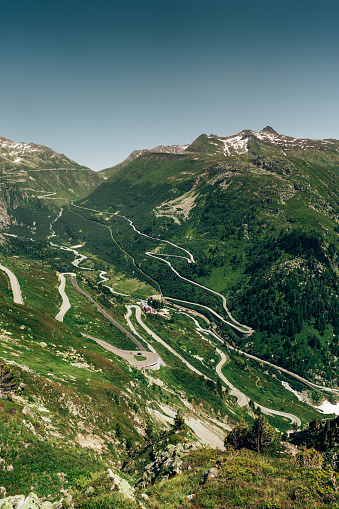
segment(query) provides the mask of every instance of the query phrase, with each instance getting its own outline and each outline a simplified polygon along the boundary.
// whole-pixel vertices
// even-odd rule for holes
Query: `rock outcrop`
[[[36,494],[30,493],[28,497],[26,497],[23,495],[18,495],[7,497],[1,500],[0,501],[0,509],[61,509],[61,502],[52,503],[48,501],[41,501]]]
[[[143,474],[136,484],[137,486],[144,487],[154,482],[157,477],[161,474],[163,476],[172,477],[177,474],[181,474],[182,470],[183,458],[185,454],[196,449],[195,444],[184,444],[180,443],[176,445],[171,444],[167,446],[165,450],[156,452],[155,461],[147,465],[144,470]]]

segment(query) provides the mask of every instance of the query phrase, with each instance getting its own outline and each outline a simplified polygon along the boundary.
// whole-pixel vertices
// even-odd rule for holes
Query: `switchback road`
[[[23,300],[19,283],[17,278],[12,271],[1,264],[0,265],[0,270],[1,270],[7,274],[10,280],[10,283],[13,295],[13,299],[14,303],[24,305],[24,301]]]
[[[55,318],[57,320],[61,322],[63,322],[63,320],[64,316],[69,309],[70,309],[71,305],[65,291],[66,282],[65,275],[70,274],[68,275],[75,276],[75,274],[73,273],[59,273],[60,285],[58,289],[60,294],[62,298],[62,304],[59,312]]]
[[[139,350],[135,351],[123,350],[116,347],[105,341],[91,336],[86,334],[82,334],[83,336],[88,338],[94,341],[99,345],[117,355],[123,358],[135,367],[139,368],[154,368],[158,367],[159,361],[159,357],[156,353],[145,351],[141,351]],[[138,356],[142,360],[138,360]]]
[[[139,368],[151,368],[155,369],[159,367],[160,358],[155,351],[149,352],[137,341],[133,335],[119,324],[107,313],[85,292],[77,285],[75,273],[60,273],[59,277],[61,281],[59,288],[59,291],[62,297],[62,305],[56,319],[62,322],[65,314],[71,307],[69,300],[65,292],[65,286],[66,284],[65,275],[70,275],[72,284],[76,291],[87,298],[106,319],[116,327],[123,332],[137,345],[139,349],[135,351],[125,350],[120,349],[101,339],[96,338],[87,334],[82,333],[82,335],[94,341],[107,350],[112,352],[128,361],[132,366]]]
[[[151,337],[161,344],[167,349],[174,355],[180,359],[190,370],[205,378],[206,379],[211,380],[207,376],[193,366],[172,348],[156,334],[150,329],[148,327],[142,320],[141,315],[141,310],[140,306],[134,305],[130,305],[126,307],[131,310],[131,309],[135,309],[136,313],[136,319],[138,322]]]
[[[146,351],[145,347],[128,331],[117,322],[104,310],[95,302],[93,298],[78,286],[76,279],[76,275],[74,273],[71,277],[71,281],[73,286],[77,292],[86,297],[103,316],[108,320],[117,328],[129,337],[137,346],[140,351]]]
[[[216,367],[217,375],[231,388],[230,394],[237,397],[238,403],[240,407],[248,405],[250,398],[243,393],[232,385],[225,377],[222,372],[222,366],[226,363],[227,359],[226,354],[217,348],[216,350],[222,358]],[[260,408],[263,413],[267,415],[277,415],[288,419],[299,426],[301,426],[301,422],[300,418],[290,413],[279,411],[269,408],[263,406],[255,402],[255,406]]]

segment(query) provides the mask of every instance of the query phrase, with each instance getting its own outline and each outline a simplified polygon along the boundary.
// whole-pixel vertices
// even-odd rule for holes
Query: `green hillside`
[[[73,161],[64,155],[56,153],[50,148],[32,143],[16,143],[6,138],[0,137],[0,224],[12,233],[26,236],[45,237],[49,231],[49,224],[60,207],[69,202],[84,196],[90,192],[104,180],[101,175]]]
[[[258,133],[244,131],[235,137],[226,138],[202,135],[181,154],[141,154],[118,171],[86,198],[78,202],[80,206],[123,215],[131,219],[141,232],[172,241],[192,252],[197,263],[188,265],[183,260],[171,261],[182,275],[223,293],[234,316],[241,322],[251,326],[256,331],[248,342],[232,336],[233,341],[244,349],[315,380],[320,378],[337,386],[336,360],[339,346],[339,307],[337,295],[339,197],[338,174],[339,163],[338,140],[301,140],[279,135],[270,127]],[[145,251],[155,247],[131,233],[130,226],[117,216],[106,216],[107,223],[119,231],[125,250],[133,256],[144,271],[158,281],[165,295],[206,304],[211,301],[211,297],[180,281],[161,263],[144,255]],[[159,246],[160,252],[169,253],[168,246]],[[89,211],[77,209],[77,213],[88,215]]]
[[[259,133],[246,130],[232,137],[200,135],[191,145],[136,151],[125,162],[97,174],[38,144],[17,144],[0,137],[0,265],[0,426],[2,432],[0,482],[8,496],[37,494],[46,509],[87,508],[147,508],[338,507],[337,418],[322,414],[317,407],[327,399],[329,412],[338,400],[339,314],[338,294],[339,170],[339,142],[335,140],[302,140],[280,135],[268,126]],[[17,304],[5,268],[17,277],[24,304]],[[65,273],[65,291],[71,307],[57,320],[65,301],[60,289],[61,273]],[[142,366],[150,354],[157,356],[155,370]],[[264,429],[259,448],[257,431],[260,422]],[[13,500],[8,507],[16,508],[20,499]]]

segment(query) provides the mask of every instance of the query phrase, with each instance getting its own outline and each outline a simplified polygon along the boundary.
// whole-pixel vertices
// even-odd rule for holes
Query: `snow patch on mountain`
[[[224,143],[224,154],[225,156],[235,154],[240,154],[247,153],[248,151],[248,143],[249,139],[246,135],[245,137],[241,133],[237,135],[229,138],[223,139],[220,140]]]
[[[22,142],[16,143],[9,139],[4,137],[0,137],[0,148],[4,151],[8,153],[6,154],[12,157],[16,155],[18,159],[13,162],[20,162],[21,158],[17,156],[23,155],[25,155],[28,153],[36,152],[46,147],[43,147],[34,143],[26,143]]]
[[[252,131],[253,136],[262,141],[267,141],[275,145],[277,145],[286,150],[293,150],[300,149],[304,150],[311,149],[315,149],[319,148],[319,144],[326,148],[329,144],[333,144],[333,142],[326,140],[319,140],[296,138],[279,134],[275,132],[270,132],[265,130],[258,132],[259,133]]]
[[[275,146],[280,149],[282,153],[286,156],[288,151],[305,150],[311,149],[316,150],[333,150],[336,143],[332,140],[325,140],[301,139],[278,134],[275,130],[268,126],[259,132],[249,130],[245,130],[235,135],[227,137],[221,137],[214,135],[207,136],[210,145],[213,145],[219,148],[215,152],[223,153],[226,156],[245,154],[249,152],[249,144],[251,140],[255,139],[261,142],[268,143]]]

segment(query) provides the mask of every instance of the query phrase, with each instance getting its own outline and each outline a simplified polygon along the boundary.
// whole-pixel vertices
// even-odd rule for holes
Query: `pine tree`
[[[180,410],[178,409],[174,418],[174,422],[173,426],[174,430],[178,431],[184,428],[185,428],[185,421],[183,416],[182,415]]]
[[[245,446],[246,442],[246,438],[248,431],[248,426],[244,421],[240,421],[240,423],[231,430],[225,439],[224,444],[225,449],[234,448],[232,449],[237,450]]]
[[[13,372],[11,368],[4,363],[0,361],[0,398],[7,398],[10,393],[16,390],[19,380]]]
[[[279,435],[276,431],[268,422],[264,415],[260,415],[255,421],[249,432],[246,437],[246,441],[250,447],[255,449],[257,452],[261,453],[263,448],[273,444],[273,443],[278,441]]]

